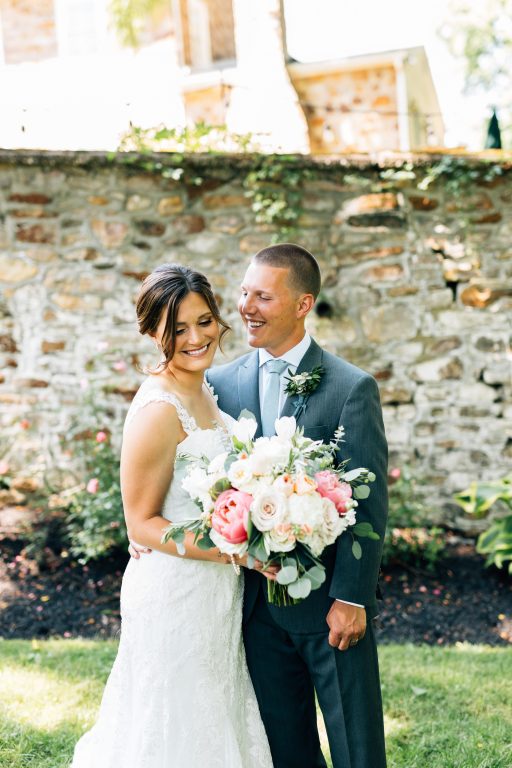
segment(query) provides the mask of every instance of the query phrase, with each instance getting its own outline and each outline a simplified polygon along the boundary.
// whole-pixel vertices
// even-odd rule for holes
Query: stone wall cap
[[[471,166],[484,168],[491,163],[503,166],[504,171],[512,168],[512,151],[486,150],[474,153],[463,150],[442,150],[438,148],[413,153],[409,152],[382,151],[376,153],[318,154],[314,155],[298,154],[226,153],[191,153],[159,152],[151,153],[96,151],[58,151],[34,149],[0,149],[0,165],[64,167],[73,167],[87,169],[95,167],[123,167],[134,173],[153,173],[147,166],[149,161],[172,167],[185,165],[191,168],[229,172],[229,168],[251,168],[264,160],[273,158],[278,162],[290,164],[300,168],[333,167],[353,168],[359,170],[379,170],[389,168],[399,168],[408,163],[418,167],[427,166],[446,158],[467,162]]]

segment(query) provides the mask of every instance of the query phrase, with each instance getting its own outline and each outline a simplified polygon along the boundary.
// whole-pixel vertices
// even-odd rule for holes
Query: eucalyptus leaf
[[[181,542],[176,541],[176,547],[177,551],[180,556],[184,556],[186,552],[186,549],[184,543],[180,541]]]
[[[356,469],[350,470],[349,472],[345,473],[344,477],[344,481],[348,483],[349,483],[355,480],[360,476],[362,471],[360,467]]]
[[[360,500],[368,498],[370,494],[370,488],[366,485],[358,485],[354,490],[354,497]]]
[[[209,537],[210,536],[203,535],[202,537],[198,539],[197,544],[198,548],[202,550],[208,550],[216,546]]]
[[[354,541],[352,545],[352,553],[353,555],[357,560],[361,559],[362,555],[362,549],[361,545],[358,541]]]
[[[292,598],[297,599],[305,599],[310,594],[312,586],[311,581],[307,578],[306,574],[299,579],[288,586],[288,593]]]
[[[360,522],[355,525],[352,530],[356,535],[362,537],[367,537],[373,532],[373,528],[370,522]]]
[[[280,569],[276,576],[276,580],[279,584],[283,585],[287,585],[292,583],[297,580],[298,572],[296,565],[293,565],[284,567]]]
[[[313,566],[307,573],[307,578],[311,581],[312,585],[312,589],[316,589],[322,585],[326,580],[326,576],[325,569],[319,566]]]

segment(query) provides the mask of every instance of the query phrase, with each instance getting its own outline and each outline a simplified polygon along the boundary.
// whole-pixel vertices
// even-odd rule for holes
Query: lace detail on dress
[[[156,402],[166,402],[174,406],[183,428],[187,435],[198,429],[195,419],[190,415],[176,395],[161,389],[155,388],[145,388],[142,386],[138,391],[131,404],[125,420],[125,426],[129,425],[139,410],[151,403]]]
[[[205,378],[204,383],[209,392],[215,401],[216,402],[218,402],[218,396],[215,392],[213,387]]]

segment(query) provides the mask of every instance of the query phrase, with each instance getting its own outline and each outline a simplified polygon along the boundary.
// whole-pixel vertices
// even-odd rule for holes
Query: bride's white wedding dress
[[[131,559],[124,574],[121,592],[121,637],[117,656],[105,688],[97,722],[77,743],[71,768],[272,768],[270,752],[246,664],[241,629],[243,581],[230,566],[186,559],[154,551],[138,560]],[[220,427],[208,430],[200,429],[175,395],[161,390],[148,388],[144,383],[130,406],[126,422],[150,402],[167,402],[175,407],[187,437],[178,445],[178,455],[215,457],[225,449],[226,432]],[[185,460],[176,461],[172,482],[165,501],[163,515],[174,522],[198,516],[198,509],[180,485],[187,468]],[[228,424],[231,417],[222,414]]]

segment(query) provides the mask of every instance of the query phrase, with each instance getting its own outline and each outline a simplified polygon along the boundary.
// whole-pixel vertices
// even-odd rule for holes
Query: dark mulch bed
[[[512,581],[505,573],[492,569],[484,569],[482,560],[468,543],[451,548],[448,556],[439,566],[435,574],[396,566],[387,569],[382,578],[384,600],[381,607],[379,636],[381,642],[411,642],[443,645],[463,641],[501,646],[512,642]],[[63,637],[114,637],[119,629],[119,593],[122,575],[127,559],[126,552],[106,561],[83,566],[47,552],[45,564],[40,567],[23,552],[21,543],[4,538],[0,543],[0,638]]]

